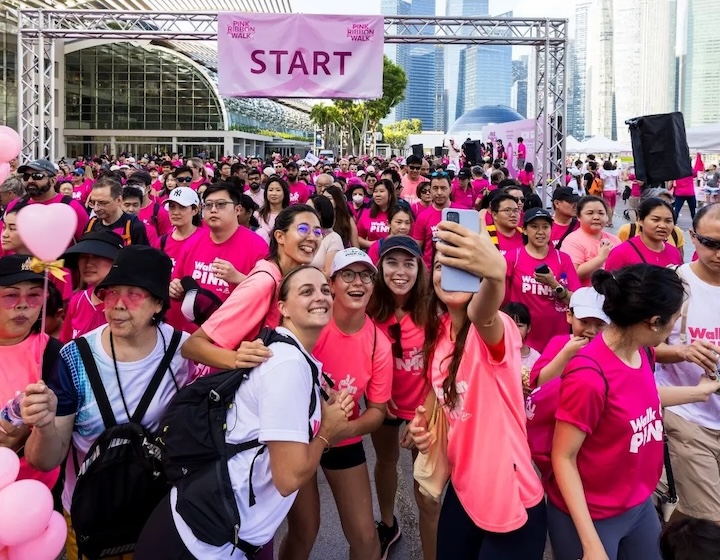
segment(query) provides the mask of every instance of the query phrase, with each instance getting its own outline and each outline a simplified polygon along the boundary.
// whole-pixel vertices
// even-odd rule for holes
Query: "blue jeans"
[[[673,204],[676,220],[679,215],[681,209],[685,202],[687,202],[691,216],[694,220],[696,209],[696,198],[693,194],[693,196],[676,196]]]

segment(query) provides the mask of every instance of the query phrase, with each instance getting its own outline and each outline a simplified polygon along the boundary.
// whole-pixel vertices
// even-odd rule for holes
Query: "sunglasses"
[[[388,333],[390,336],[392,343],[392,354],[394,358],[402,359],[403,355],[403,350],[401,342],[401,328],[399,323],[394,323],[388,327]]]
[[[444,171],[436,171],[431,174],[431,177],[435,178],[438,177],[448,177],[448,173]]]
[[[131,288],[124,291],[114,288],[100,289],[96,295],[100,300],[104,302],[105,308],[113,308],[117,305],[118,301],[122,299],[124,305],[127,309],[132,310],[138,309],[147,299],[151,297],[149,293],[139,288]]]
[[[706,248],[711,250],[716,251],[720,250],[720,240],[718,240],[702,236],[693,231],[692,232],[693,236],[697,239],[700,244]]]
[[[45,299],[42,293],[30,293],[23,295],[18,291],[13,291],[0,296],[0,305],[5,309],[13,309],[18,306],[23,298],[25,301],[27,306],[31,308],[36,308],[41,307],[45,300]]]
[[[192,177],[177,177],[176,180],[176,182],[181,183],[191,183],[192,181]]]
[[[34,172],[36,173],[24,173],[23,176],[23,181],[27,181],[32,178],[35,181],[40,181],[46,178],[47,176],[46,174],[38,172]]]
[[[409,166],[409,169],[412,170],[417,171],[421,169],[421,166]]]

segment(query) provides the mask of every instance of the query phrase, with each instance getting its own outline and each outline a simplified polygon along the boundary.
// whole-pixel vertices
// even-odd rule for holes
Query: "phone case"
[[[444,291],[453,292],[458,292],[475,293],[479,291],[481,279],[465,271],[445,265],[441,265],[441,286]],[[479,234],[479,214],[477,211],[468,209],[446,208],[442,212],[442,218],[445,222],[448,218],[448,213],[454,213],[458,215],[458,224]]]

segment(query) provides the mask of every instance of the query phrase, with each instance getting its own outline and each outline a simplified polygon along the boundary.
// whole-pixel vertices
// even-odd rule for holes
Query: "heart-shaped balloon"
[[[0,450],[0,489],[14,482],[19,474],[20,462],[16,454],[9,448],[2,447]]]
[[[1,184],[9,177],[11,170],[9,163],[0,163],[0,184]]]
[[[73,238],[77,225],[77,215],[71,205],[60,203],[55,203],[47,205],[36,203],[25,206],[17,213],[16,226],[19,235],[24,244],[34,256],[44,261],[53,261],[65,252]]]
[[[0,126],[0,162],[6,163],[15,158],[17,158],[22,148],[22,140],[15,130],[6,126]]]
[[[62,514],[53,510],[47,526],[43,532],[38,536],[18,545],[8,548],[8,560],[55,560],[58,556],[64,547],[67,535],[67,524]]]

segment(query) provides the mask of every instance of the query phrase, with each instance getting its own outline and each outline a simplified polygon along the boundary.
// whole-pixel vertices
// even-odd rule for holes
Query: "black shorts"
[[[366,457],[362,442],[358,442],[353,444],[337,447],[333,447],[323,454],[320,462],[320,466],[329,470],[343,470],[355,467],[366,463]]]
[[[404,423],[409,422],[406,420],[398,417],[393,419],[389,418],[386,417],[383,421],[383,425],[387,426],[398,427],[402,426]]]

